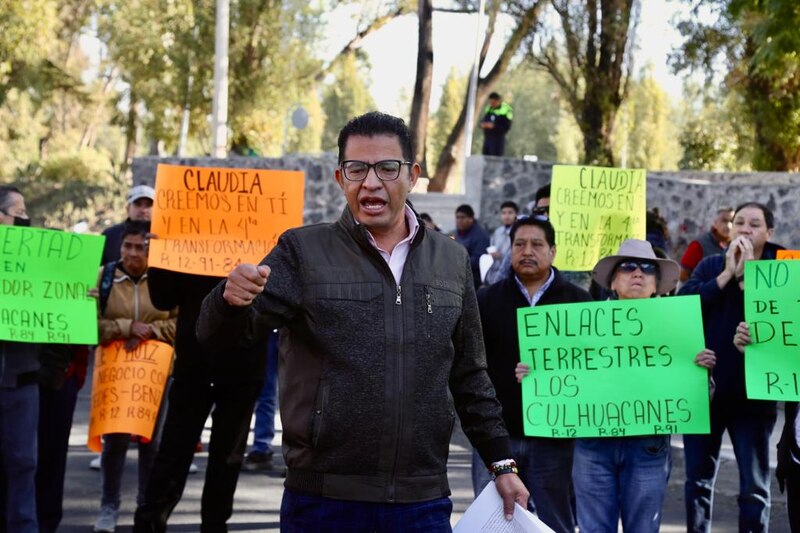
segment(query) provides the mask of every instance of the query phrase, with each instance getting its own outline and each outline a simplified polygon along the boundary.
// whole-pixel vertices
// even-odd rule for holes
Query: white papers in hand
[[[515,503],[513,519],[509,521],[505,519],[502,500],[493,481],[486,486],[486,487],[469,507],[454,528],[452,533],[554,533],[551,529],[526,509]]]

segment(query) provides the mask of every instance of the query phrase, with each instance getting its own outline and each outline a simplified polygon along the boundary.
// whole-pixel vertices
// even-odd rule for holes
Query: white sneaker
[[[199,470],[199,469],[196,464],[192,463],[191,462],[188,473],[191,474],[197,473]]]
[[[118,517],[119,511],[109,506],[102,506],[94,527],[93,531],[99,533],[114,533]]]
[[[89,468],[93,470],[98,470],[98,472],[101,468],[101,455],[98,455],[98,456],[90,461]]]

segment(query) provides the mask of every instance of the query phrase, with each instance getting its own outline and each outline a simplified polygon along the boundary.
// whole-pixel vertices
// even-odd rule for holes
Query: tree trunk
[[[138,119],[136,107],[137,103],[136,93],[131,89],[129,97],[129,108],[127,118],[125,125],[125,130],[126,146],[124,159],[121,168],[121,177],[127,179],[129,170],[137,149],[137,139]]]
[[[478,120],[481,107],[499,78],[505,73],[513,56],[522,44],[523,39],[533,31],[541,9],[547,4],[547,0],[539,0],[523,14],[495,64],[487,75],[483,78],[479,78],[476,92],[475,111],[474,117]],[[457,121],[450,133],[440,155],[435,171],[428,188],[432,192],[440,192],[445,189],[449,176],[463,148],[465,130],[467,97],[465,96],[464,105]],[[479,65],[483,64],[492,32],[493,21],[496,17],[499,3],[495,2],[494,9],[490,14],[489,32],[484,40]],[[466,126],[474,128],[474,123]]]
[[[433,61],[432,22],[432,0],[419,0],[418,16],[419,20],[419,35],[416,79],[409,126],[410,130],[413,153],[422,170],[421,175],[427,177],[426,144],[427,128],[428,124],[432,81]]]

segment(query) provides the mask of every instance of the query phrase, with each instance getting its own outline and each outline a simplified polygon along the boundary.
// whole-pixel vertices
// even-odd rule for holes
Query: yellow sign
[[[173,349],[170,345],[154,340],[145,341],[132,351],[126,351],[123,339],[96,348],[92,387],[88,447],[94,451],[102,451],[101,435],[111,433],[129,433],[151,439],[157,418],[166,382],[170,371]]]
[[[642,169],[625,169],[598,167],[557,165],[553,167],[551,189],[549,217],[556,231],[557,254],[554,265],[563,271],[587,271],[592,269],[599,259],[616,253],[622,241],[629,238],[645,239],[646,185],[646,171]]]
[[[193,167],[166,165],[158,165],[151,229],[157,237],[150,242],[149,265],[175,271],[212,276],[226,276],[239,263],[259,263],[276,244],[279,237],[285,230],[302,225],[304,185],[304,173],[297,171]]]

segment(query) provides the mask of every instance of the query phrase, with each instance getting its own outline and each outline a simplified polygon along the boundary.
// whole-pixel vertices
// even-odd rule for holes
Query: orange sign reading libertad
[[[302,225],[304,185],[304,173],[297,171],[196,167],[167,165],[158,165],[151,228],[157,238],[150,242],[149,265],[175,271],[212,276],[227,276],[238,263],[259,263],[276,244],[279,237],[285,230]]]
[[[150,439],[153,433],[172,359],[173,349],[170,345],[154,340],[145,341],[129,352],[124,348],[125,340],[118,340],[111,343],[96,347],[92,386],[88,446],[93,451],[102,451],[101,435],[109,433],[130,433]]]
[[[777,250],[776,258],[780,260],[791,259],[800,259],[800,250]]]

